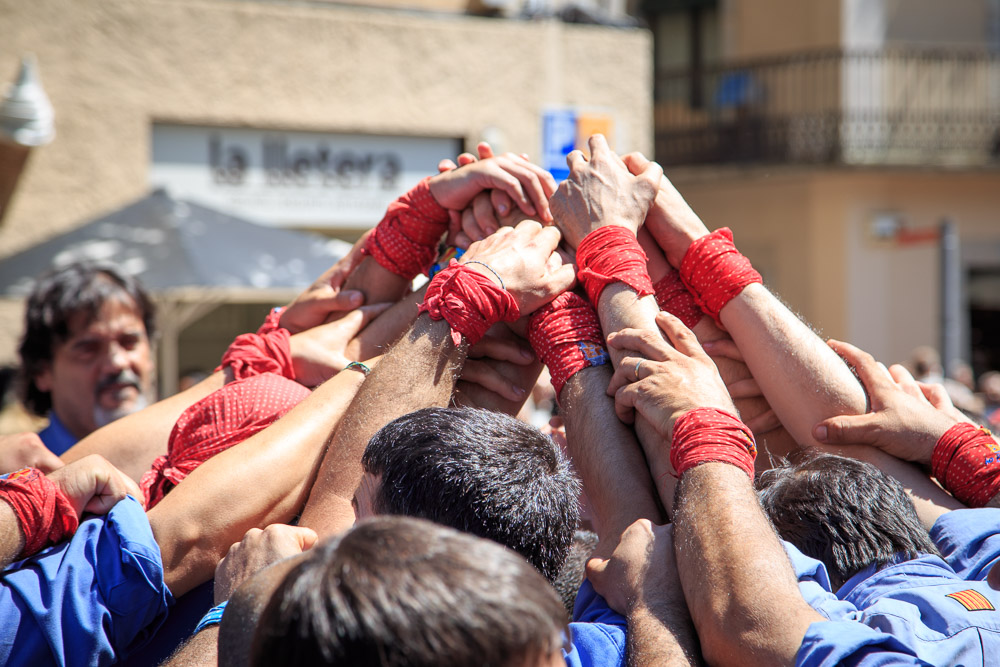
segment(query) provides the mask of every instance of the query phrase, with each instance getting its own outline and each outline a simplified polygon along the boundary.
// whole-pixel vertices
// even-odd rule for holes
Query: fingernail
[[[534,353],[531,349],[525,348],[521,348],[520,352],[521,352],[522,357],[529,360],[533,360],[535,357]]]
[[[361,292],[357,291],[353,291],[350,296],[350,302],[356,304],[360,304],[363,302],[364,296]]]
[[[519,399],[523,398],[526,393],[524,389],[518,386],[512,386],[513,392],[516,396]]]
[[[702,343],[702,345],[703,349],[707,351],[716,347],[715,343],[711,341],[709,341]]]
[[[509,209],[507,205],[508,204],[501,203],[498,207],[498,211],[501,215],[505,215],[507,214]]]
[[[814,430],[814,436],[817,440],[822,441],[826,441],[828,436],[828,428],[823,425],[818,425]]]

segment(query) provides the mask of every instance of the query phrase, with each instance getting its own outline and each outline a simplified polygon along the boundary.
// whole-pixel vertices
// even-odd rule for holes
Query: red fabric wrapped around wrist
[[[224,354],[217,371],[227,366],[231,368],[235,379],[242,379],[264,373],[273,373],[294,380],[295,374],[290,347],[290,333],[279,325],[281,312],[281,308],[275,308],[268,314],[263,325],[253,334],[242,334],[236,337]]]
[[[679,272],[671,268],[667,274],[654,285],[655,296],[660,309],[673,315],[679,319],[689,328],[693,328],[703,317],[703,313],[692,295],[682,282]]]
[[[60,543],[74,534],[79,525],[79,518],[75,508],[62,490],[39,470],[34,468],[25,468],[10,474],[6,479],[0,480],[0,498],[9,504],[17,517],[26,542],[19,558],[26,558],[49,546]]]
[[[241,443],[272,424],[310,395],[311,391],[299,383],[273,373],[262,373],[231,382],[186,409],[177,420],[169,436],[167,454],[156,458],[151,467],[140,479],[140,488],[145,496],[147,509],[152,509],[173,488],[204,462],[234,445]]]
[[[753,480],[756,445],[752,432],[739,418],[728,412],[714,408],[698,408],[687,412],[676,421],[673,432],[670,461],[678,478],[691,468],[705,462],[724,462],[740,468]]]
[[[617,282],[625,283],[641,297],[653,294],[653,289],[647,268],[647,258],[633,232],[623,227],[615,226],[605,226],[591,232],[581,241],[576,251],[577,277],[584,287],[592,304],[596,307],[603,289],[608,285]]]
[[[968,422],[961,422],[953,426],[940,437],[933,450],[931,464],[934,477],[959,500],[970,507],[981,507],[1000,492],[1000,447],[987,429],[978,427]]]
[[[598,317],[593,305],[576,292],[565,292],[549,303],[535,311],[529,319],[528,336],[532,348],[549,370],[558,401],[563,387],[570,377],[582,369],[608,363],[609,359]]]
[[[449,218],[447,209],[440,206],[431,194],[428,177],[389,206],[385,215],[368,239],[363,250],[364,254],[370,255],[385,269],[407,280],[411,280],[428,269],[437,257],[439,240],[447,230]]]
[[[737,250],[733,242],[733,236],[730,228],[722,228],[694,241],[686,252],[679,269],[682,281],[691,293],[699,307],[721,327],[720,310],[749,284],[763,282],[760,274],[753,268],[748,259]]]
[[[479,341],[490,327],[500,321],[516,321],[520,316],[519,308],[512,295],[495,284],[491,278],[452,259],[448,267],[438,272],[428,285],[424,300],[417,313],[427,312],[432,320],[445,320],[452,329],[451,337],[456,346],[460,345],[463,335],[471,346]]]

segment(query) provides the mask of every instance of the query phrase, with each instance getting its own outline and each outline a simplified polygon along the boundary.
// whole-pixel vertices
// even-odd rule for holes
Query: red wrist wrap
[[[463,335],[471,346],[479,341],[490,327],[500,321],[516,321],[520,316],[518,306],[510,293],[499,287],[486,275],[452,260],[448,267],[438,272],[428,286],[424,300],[417,313],[427,312],[433,320],[446,320],[452,330],[451,336],[456,345],[460,345]]]
[[[48,546],[60,543],[74,534],[80,523],[75,509],[65,494],[40,471],[34,468],[25,468],[10,474],[6,479],[0,480],[0,498],[10,504],[20,524],[25,540],[24,548],[19,557],[24,558],[32,555]]]
[[[561,390],[570,377],[582,369],[608,363],[609,359],[605,346],[599,320],[593,305],[576,292],[565,292],[554,300],[534,312],[529,319],[528,336],[531,346],[549,370],[558,401]]]
[[[713,408],[699,408],[687,412],[676,421],[673,432],[670,460],[678,478],[691,468],[705,462],[724,462],[740,468],[753,480],[756,446],[752,432],[739,418],[725,411]]]
[[[942,485],[958,499],[970,507],[981,507],[1000,492],[1000,447],[988,430],[963,421],[953,426],[941,436],[933,451],[931,464],[933,474]]]
[[[583,285],[591,302],[596,308],[601,293],[607,285],[617,282],[623,282],[635,291],[639,297],[653,294],[653,287],[647,271],[647,256],[640,246],[635,236],[630,230],[616,226],[606,226],[589,233],[580,243],[576,252],[576,260],[578,268],[578,278]]]
[[[692,295],[684,285],[679,273],[671,268],[668,273],[654,285],[655,296],[660,309],[673,315],[679,319],[689,328],[693,328],[703,317],[703,313]]]
[[[431,194],[428,177],[389,206],[385,215],[368,239],[363,250],[365,255],[370,255],[385,269],[408,280],[427,270],[434,262],[437,257],[440,238],[447,230],[449,218],[448,211],[439,205]]]
[[[682,280],[702,310],[711,317],[721,326],[719,315],[722,308],[749,284],[763,282],[760,274],[753,268],[748,259],[737,250],[733,242],[733,236],[730,228],[722,228],[693,242],[681,262],[680,273]]]
[[[217,370],[227,366],[232,369],[235,379],[242,379],[264,373],[273,373],[294,380],[295,375],[290,348],[290,333],[279,325],[281,310],[273,309],[268,315],[264,323],[255,334],[242,334],[236,338],[223,355],[221,363]]]

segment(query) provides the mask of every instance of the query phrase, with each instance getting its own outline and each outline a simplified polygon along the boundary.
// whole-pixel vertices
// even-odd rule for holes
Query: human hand
[[[528,218],[519,208],[512,206],[509,197],[500,190],[492,190],[488,192],[481,192],[475,197],[470,205],[459,214],[460,222],[460,228],[454,237],[454,244],[465,249],[474,242],[481,240],[494,233],[502,226],[507,226],[511,227]]]
[[[217,565],[214,585],[215,605],[227,600],[240,585],[255,574],[277,561],[300,554],[314,546],[318,539],[316,532],[310,528],[280,524],[271,524],[264,529],[252,528],[247,532],[241,541],[233,544],[226,555]]]
[[[555,181],[547,171],[518,155],[507,153],[467,164],[434,176],[429,183],[431,193],[439,204],[446,209],[459,211],[465,209],[478,193],[488,190],[499,190],[507,194],[510,198],[526,215],[539,217],[543,222],[552,222],[548,199],[556,190]]]
[[[463,218],[468,208],[463,211],[449,210],[449,226],[447,238],[447,245],[460,247],[464,250],[473,242],[481,238],[472,238],[463,230]],[[478,157],[466,152],[459,155],[457,159],[458,164],[448,159],[440,161],[438,167],[439,172],[449,171],[483,159],[494,157],[494,153],[489,143],[481,141],[477,146]],[[491,190],[487,193],[481,193],[477,195],[477,199],[484,197],[489,199],[491,204],[490,211],[501,211],[503,215],[510,211],[517,210],[509,196],[501,190]],[[528,156],[522,154],[521,158],[528,160]],[[517,219],[513,224],[521,220]]]
[[[814,426],[813,435],[818,442],[831,445],[862,444],[871,445],[901,459],[930,465],[935,444],[947,430],[963,419],[958,419],[946,410],[936,409],[906,369],[897,365],[887,369],[876,361],[871,355],[848,343],[832,340],[827,342],[849,365],[853,366],[869,397],[872,412],[856,416],[844,415],[823,420]]]
[[[575,249],[586,235],[602,226],[613,225],[622,226],[636,233],[644,220],[656,194],[662,175],[662,167],[651,161],[637,174],[630,173],[624,162],[610,149],[603,135],[595,134],[589,140],[590,156],[589,161],[579,149],[566,156],[571,175],[561,184],[550,202],[558,225],[563,232],[566,243]]]
[[[561,233],[554,227],[544,227],[534,220],[525,220],[513,228],[504,227],[489,237],[471,245],[459,262],[485,275],[498,284],[502,281],[502,286],[514,297],[522,318],[573,286],[575,279],[575,267],[565,264],[557,250]]]
[[[665,603],[684,606],[685,602],[674,554],[672,525],[655,525],[645,519],[639,519],[628,527],[622,535],[619,543],[609,559],[593,558],[586,565],[587,578],[612,609],[623,615],[630,616],[638,605],[648,608],[655,608]]]
[[[321,384],[344,368],[349,362],[360,360],[352,357],[349,350],[351,343],[370,322],[391,307],[391,302],[366,306],[351,311],[335,321],[313,327],[290,337],[290,348],[296,380],[307,387],[314,387]]]
[[[693,241],[709,233],[708,229],[683,198],[667,177],[663,176],[660,180],[654,201],[645,219],[645,224],[673,267],[678,268],[688,248]],[[637,152],[624,156],[623,160],[631,173],[636,174],[642,173],[649,168],[650,161]]]
[[[616,370],[608,389],[608,394],[615,396],[615,411],[623,422],[632,424],[636,410],[652,425],[665,442],[671,442],[674,423],[685,413],[695,408],[710,407],[736,414],[736,410],[714,363],[702,349],[695,336],[680,320],[666,312],[660,312],[654,320],[670,341],[664,340],[656,331],[628,329],[612,333],[608,338],[608,346],[628,352]]]
[[[341,290],[344,284],[363,259],[363,248],[372,230],[369,230],[357,241],[347,255],[337,262],[325,272],[311,285],[282,310],[279,321],[280,326],[295,334],[315,327],[341,315],[346,311],[360,307],[364,302],[364,294],[357,290]]]
[[[29,432],[0,436],[0,473],[10,472],[27,467],[36,468],[44,473],[48,473],[58,469],[65,465],[60,458],[51,452],[44,444],[36,433]]]
[[[503,362],[519,366],[530,366],[536,361],[535,355],[527,341],[513,334],[504,322],[492,326],[483,338],[470,348],[459,380],[469,384],[473,384],[508,401],[519,403],[525,400],[528,389],[514,382],[498,369]],[[471,387],[465,386],[462,393],[469,394]],[[474,396],[480,393],[473,391]]]
[[[79,517],[85,513],[98,514],[106,514],[110,509],[127,495],[131,495],[144,506],[144,496],[135,482],[100,455],[92,454],[64,466],[48,474],[47,478],[51,481],[66,495]]]

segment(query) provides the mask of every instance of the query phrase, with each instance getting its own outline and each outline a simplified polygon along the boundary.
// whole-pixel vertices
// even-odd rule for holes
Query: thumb
[[[299,526],[294,529],[293,534],[297,541],[302,551],[306,551],[314,546],[318,540],[318,534],[312,529],[307,527]]]
[[[592,558],[587,561],[585,567],[586,577],[592,583],[596,580],[600,580],[608,566],[610,560],[598,558]]]
[[[858,416],[841,416],[828,419],[818,423],[813,430],[813,436],[818,442],[826,444],[874,444],[877,427],[874,414],[867,414]]]
[[[348,315],[344,319],[350,335],[349,339],[354,337],[370,323],[374,319],[390,308],[394,304],[391,302],[385,302],[361,307]]]

